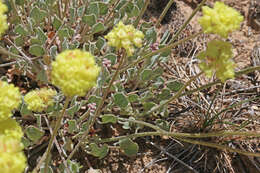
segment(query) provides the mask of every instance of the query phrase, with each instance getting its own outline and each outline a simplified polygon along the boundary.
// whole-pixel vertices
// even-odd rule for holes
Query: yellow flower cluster
[[[243,16],[241,16],[239,12],[232,8],[228,6],[227,6],[222,2],[216,2],[213,9],[206,6],[202,7],[203,15],[203,17],[199,19],[199,22],[203,29],[205,33],[212,33],[220,35],[222,37],[227,38],[228,34],[233,31],[239,29],[240,25],[240,24],[243,20]]]
[[[26,159],[22,151],[23,145],[21,141],[23,134],[22,130],[18,123],[14,119],[10,118],[12,114],[12,110],[18,108],[21,102],[21,95],[18,88],[14,87],[14,85],[6,82],[0,81],[0,88],[1,92],[0,93],[0,172],[9,173],[9,172],[14,173],[23,173],[26,166]],[[0,7],[1,9],[1,4]]]
[[[52,64],[52,74],[51,72],[52,83],[61,89],[64,94],[65,95],[69,97],[76,96],[74,95],[84,96],[90,89],[96,85],[97,78],[99,74],[100,68],[96,65],[95,61],[94,56],[87,52],[76,49],[74,50],[67,50],[57,55],[56,59]]]
[[[108,41],[108,45],[117,48],[117,50],[121,48],[124,48],[129,56],[132,56],[134,51],[134,46],[139,47],[143,46],[142,45],[142,39],[144,38],[144,34],[140,31],[135,29],[133,25],[124,25],[123,22],[120,21],[112,30],[112,31],[108,33],[105,37]]]
[[[57,94],[55,90],[50,89],[46,88],[41,88],[43,89],[39,89],[31,91],[25,95],[24,100],[27,105],[29,110],[37,112],[41,112],[47,109],[49,107],[47,106],[52,106],[54,103],[54,99],[53,99],[56,94]]]
[[[21,95],[18,88],[11,84],[6,83],[8,82],[0,81],[0,117],[0,121],[2,121],[12,116],[12,110],[18,108],[21,102]]]
[[[7,119],[2,121],[0,121],[0,136],[6,136],[14,138],[18,140],[22,140],[21,139],[23,135],[23,134],[22,130],[20,126],[14,119],[10,118]]]
[[[7,20],[6,22],[7,16],[3,13],[7,12],[8,8],[7,7],[2,1],[3,0],[0,0],[0,22],[1,20],[0,25],[0,36],[3,34],[8,27]]]
[[[233,55],[232,50],[232,46],[230,43],[219,40],[213,40],[208,43],[206,51],[199,53],[198,58],[202,61],[199,65],[200,67],[205,73],[208,77],[212,76],[214,72],[216,72],[216,76],[223,82],[228,79],[230,78],[234,78],[234,63],[231,59]]]
[[[0,172],[3,173],[23,173],[26,166],[26,158],[23,153],[23,146],[21,142],[18,139],[9,137],[4,135],[0,135]]]

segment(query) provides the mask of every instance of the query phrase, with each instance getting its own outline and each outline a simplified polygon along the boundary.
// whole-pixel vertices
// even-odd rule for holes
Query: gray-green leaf
[[[25,133],[29,139],[33,141],[33,142],[37,142],[44,134],[44,131],[40,130],[40,129],[33,126],[30,126],[26,128]]]
[[[139,149],[139,148],[138,144],[132,141],[131,139],[127,138],[126,139],[120,140],[119,143],[120,148],[122,149],[127,156],[132,157],[130,156],[135,156],[137,153]]]
[[[168,81],[170,82],[166,82],[168,83],[166,84],[169,89],[174,92],[178,92],[183,86],[184,84],[180,82],[176,81]]]
[[[118,119],[117,118],[115,115],[111,114],[106,114],[101,116],[102,122],[102,123],[106,124],[107,123],[116,123]]]
[[[114,103],[121,108],[123,108],[127,107],[128,103],[127,97],[122,93],[117,93],[115,94],[114,95]]]
[[[91,143],[89,146],[91,151],[89,153],[94,156],[99,158],[100,159],[104,158],[108,153],[109,149],[107,145],[106,144],[101,147],[98,147],[98,145],[94,143]]]
[[[105,29],[105,28],[104,24],[103,24],[99,22],[100,23],[97,23],[93,26],[92,30],[93,34],[104,31]]]
[[[84,15],[82,19],[82,21],[90,26],[94,25],[95,23],[96,25],[96,16],[93,14],[89,14],[91,15]]]
[[[29,52],[29,53],[35,56],[39,57],[44,55],[45,53],[45,52],[44,48],[38,45],[32,45],[31,47],[30,45]]]

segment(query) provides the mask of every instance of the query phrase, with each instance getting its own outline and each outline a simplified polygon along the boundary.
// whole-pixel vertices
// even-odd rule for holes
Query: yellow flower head
[[[3,34],[8,27],[7,20],[7,16],[3,13],[7,12],[8,8],[7,7],[2,1],[3,0],[0,0],[0,22],[1,20],[0,25],[0,36]]]
[[[14,138],[18,140],[22,140],[21,139],[23,135],[23,134],[22,130],[20,126],[14,119],[10,118],[7,119],[2,121],[0,121],[0,136],[3,135]]]
[[[112,31],[108,33],[105,37],[108,41],[108,45],[114,47],[118,48],[116,49],[124,48],[129,56],[132,56],[134,51],[134,46],[139,47],[139,49],[142,45],[142,39],[144,38],[144,34],[140,31],[135,29],[133,25],[124,25],[122,21],[120,21],[112,30]]]
[[[243,16],[241,16],[239,12],[232,8],[228,6],[227,6],[222,2],[216,2],[213,9],[206,6],[202,7],[203,15],[203,17],[199,19],[199,22],[203,29],[205,33],[212,33],[220,35],[222,37],[227,38],[228,34],[231,32],[240,28],[240,24],[243,20]]]
[[[199,65],[200,67],[205,73],[208,77],[212,76],[214,72],[216,72],[216,76],[223,82],[228,79],[230,78],[234,78],[234,67],[235,67],[234,63],[231,59],[233,55],[232,49],[232,45],[230,43],[219,40],[213,40],[208,43],[207,50],[200,53],[199,52],[198,58],[202,61]]]
[[[48,106],[52,106],[54,104],[54,100],[53,97],[57,94],[55,90],[50,89],[46,88],[41,88],[43,89],[39,89],[31,91],[25,95],[24,99],[27,105],[29,110],[37,112],[41,112],[48,108]]]
[[[22,143],[18,140],[4,135],[0,135],[0,172],[5,173],[23,173],[26,166],[26,158],[23,153],[22,151],[23,147]]]
[[[18,108],[21,102],[21,95],[18,88],[16,86],[15,88],[13,84],[8,84],[7,82],[1,81],[0,82],[0,117],[0,121],[2,121],[12,116],[12,110]]]
[[[86,92],[96,85],[97,78],[99,74],[100,68],[96,65],[95,61],[94,56],[87,52],[76,49],[77,50],[67,50],[61,53],[56,57],[56,61],[52,62],[52,73],[51,75],[53,84],[60,88],[65,95],[71,97],[76,95],[83,96],[87,93]]]

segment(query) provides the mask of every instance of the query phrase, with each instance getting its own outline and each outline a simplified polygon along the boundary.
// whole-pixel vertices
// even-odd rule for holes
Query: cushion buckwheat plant
[[[228,34],[231,32],[240,28],[240,24],[243,20],[243,16],[241,16],[239,12],[232,8],[226,5],[222,2],[216,2],[213,9],[209,7],[206,6],[202,7],[203,15],[204,16],[199,19],[199,22],[203,29],[205,33],[212,33],[220,35],[222,37],[227,38]]]
[[[0,0],[0,22],[1,20],[0,25],[0,36],[3,34],[8,27],[7,20],[6,22],[7,16],[3,13],[7,12],[8,8],[7,7],[2,1],[3,0]]]
[[[12,110],[18,108],[21,102],[21,95],[18,88],[11,84],[6,83],[8,82],[0,81],[0,117],[0,121],[2,121],[12,116]]]
[[[88,52],[76,49],[74,50],[67,50],[57,55],[56,59],[52,64],[52,71],[51,75],[52,79],[52,83],[61,89],[64,94],[65,95],[69,97],[75,96],[76,95],[80,96],[84,96],[88,90],[89,90],[96,85],[97,78],[99,74],[100,68],[96,65],[95,60],[93,55],[92,55]]]
[[[0,121],[0,136],[3,135],[14,138],[18,140],[22,140],[21,139],[23,135],[23,134],[22,130],[20,126],[14,119],[10,118],[7,119],[2,121]]]
[[[105,37],[108,41],[108,45],[114,47],[116,47],[117,50],[121,48],[124,48],[126,51],[128,56],[132,56],[134,51],[134,46],[139,47],[139,49],[142,45],[142,39],[144,38],[144,34],[140,31],[135,29],[133,25],[124,25],[122,21],[120,21],[112,30],[112,31],[108,33]]]
[[[230,78],[234,78],[234,63],[231,59],[233,55],[232,50],[232,46],[230,43],[219,40],[213,40],[208,43],[206,51],[199,53],[198,58],[202,61],[199,65],[200,67],[205,73],[208,77],[212,76],[214,72],[216,72],[216,76],[223,82],[228,79]]]
[[[18,140],[14,138],[8,137],[10,136],[0,135],[0,172],[5,173],[23,173],[26,166],[26,158],[23,152],[22,153],[23,148],[23,144]]]
[[[57,93],[55,90],[46,88],[41,88],[43,89],[39,89],[31,91],[25,95],[24,99],[27,105],[29,110],[37,112],[41,112],[48,108],[48,106],[52,106],[54,103],[54,97]]]

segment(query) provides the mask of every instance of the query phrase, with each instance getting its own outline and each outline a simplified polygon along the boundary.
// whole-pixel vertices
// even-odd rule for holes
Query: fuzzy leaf
[[[165,90],[164,88],[158,96],[158,99],[161,100],[166,100],[170,98],[171,97],[171,93],[169,89],[167,87]]]
[[[55,16],[53,22],[53,26],[57,31],[59,29],[62,24],[62,21],[61,20],[56,17],[58,16]]]
[[[28,148],[31,144],[30,140],[24,137],[22,137],[21,141],[25,148]]]
[[[148,42],[154,43],[156,41],[157,37],[157,32],[156,32],[154,27],[150,28],[146,31],[145,37]]]
[[[36,30],[36,33],[37,37],[40,41],[41,45],[43,45],[47,39],[47,37],[43,31],[39,26]]]
[[[103,24],[99,22],[100,23],[97,23],[93,26],[92,30],[93,34],[104,31],[105,29],[105,28],[104,24]]]
[[[29,52],[29,53],[35,56],[39,57],[44,55],[45,53],[45,52],[44,48],[38,45],[32,45],[31,47],[30,45]]]
[[[82,6],[81,6],[77,9],[77,13],[78,17],[82,17],[84,14],[84,7],[85,9],[84,5]]]
[[[37,142],[44,134],[44,131],[40,130],[40,129],[33,126],[30,126],[26,128],[25,133],[29,139],[33,141],[33,142]]]
[[[23,36],[27,36],[28,33],[25,29],[21,24],[20,24],[16,26],[14,31],[16,31],[14,32]]]
[[[49,166],[48,165],[47,172],[48,173],[53,173],[53,171],[51,167]],[[40,173],[45,173],[45,167],[44,166],[40,168]]]
[[[90,26],[94,25],[95,23],[96,25],[96,15],[92,14],[88,15],[84,15],[82,19],[83,23],[85,23],[89,25]]]
[[[69,8],[69,12],[70,16],[69,15],[70,18],[70,22],[73,23],[75,22],[76,12],[77,11],[73,8]]]
[[[101,116],[102,122],[103,124],[110,123],[116,123],[118,119],[117,118],[115,115],[111,114],[106,114]]]
[[[16,37],[14,41],[17,46],[20,47],[24,45],[24,40],[23,36],[20,36]]]
[[[97,3],[95,2],[91,3],[90,3],[86,11],[87,16],[88,15],[91,14],[95,14],[97,17],[99,14],[99,8]]]
[[[114,103],[121,108],[123,108],[127,107],[128,103],[128,101],[126,97],[123,93],[117,93],[113,95],[114,99]]]
[[[69,37],[69,32],[67,28],[63,28],[65,29],[60,29],[58,32],[58,34],[59,38],[63,40],[65,38]]]
[[[125,7],[125,11],[128,16],[128,17],[132,17],[131,14],[132,11],[134,7],[134,4],[132,2],[128,2],[126,6]]]
[[[140,13],[140,8],[139,10],[138,6],[134,5],[133,9],[132,9],[131,13],[128,14],[129,17],[137,17]]]
[[[43,69],[37,72],[37,76],[36,77],[37,81],[39,81],[43,82],[48,83],[48,78],[46,72],[47,71]]]
[[[96,47],[100,50],[102,50],[105,44],[105,39],[101,37],[98,37],[98,39],[96,43]]]
[[[152,79],[153,74],[153,70],[151,69],[144,69],[141,73],[141,80],[143,81],[147,81]]]
[[[152,110],[150,109],[156,105],[156,104],[152,102],[145,102],[143,106],[144,108],[145,113],[146,112],[150,110]]]
[[[98,147],[98,145],[94,143],[92,143],[89,145],[91,152],[90,150],[90,154],[94,156],[99,158],[100,159],[104,158],[108,153],[109,149],[107,145],[106,144],[101,147]]]
[[[117,55],[112,53],[108,53],[110,54],[106,54],[104,58],[105,58],[111,61],[111,65],[115,65],[115,64],[117,61]]]
[[[77,130],[77,125],[76,120],[68,120],[68,132],[71,133],[72,133]]]
[[[127,156],[132,157],[130,156],[135,156],[137,153],[139,149],[139,148],[138,144],[132,141],[131,139],[127,138],[126,139],[120,140],[119,143],[120,148],[122,149]]]
[[[20,6],[24,5],[24,0],[15,0],[15,4],[20,5]]]
[[[132,94],[128,95],[128,97],[129,102],[133,103],[131,102],[137,102],[139,100],[139,96],[136,94]]]
[[[106,3],[99,2],[98,4],[99,10],[99,14],[102,15],[106,15],[108,11],[108,4]]]
[[[176,81],[169,81],[171,82],[167,82],[167,84],[166,84],[169,89],[174,92],[178,92],[182,87],[184,84],[180,82]]]
[[[155,124],[162,129],[168,131],[170,130],[170,126],[169,122],[166,121],[161,119],[156,119]]]
[[[34,19],[36,23],[38,23],[42,22],[47,15],[47,13],[41,10],[37,7],[34,7],[31,12],[30,17]]]
[[[53,58],[57,55],[57,51],[58,49],[56,45],[53,45],[50,49],[50,54],[52,57]]]
[[[68,166],[71,172],[74,173],[79,173],[81,168],[83,167],[78,163],[74,161],[68,160]]]

